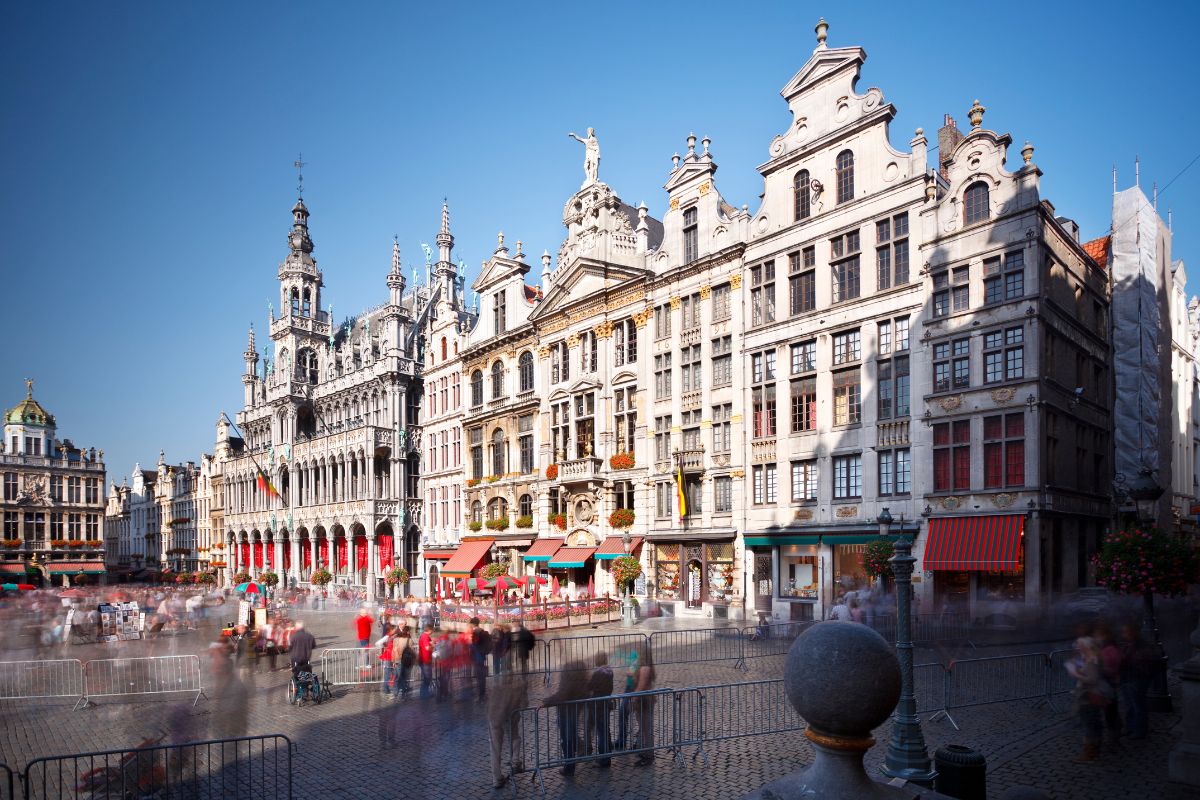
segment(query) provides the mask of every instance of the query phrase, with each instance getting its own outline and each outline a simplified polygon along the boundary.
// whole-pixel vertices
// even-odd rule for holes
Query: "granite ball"
[[[794,641],[788,652],[784,677],[785,689],[791,703],[804,720],[817,731],[843,737],[865,737],[888,718],[895,708],[901,692],[900,666],[892,648],[882,636],[865,625],[847,622],[823,622],[812,626]]]

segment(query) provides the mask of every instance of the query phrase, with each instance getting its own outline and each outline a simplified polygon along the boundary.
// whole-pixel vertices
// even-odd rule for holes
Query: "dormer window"
[[[794,204],[794,221],[799,221],[808,218],[811,213],[810,184],[810,173],[806,170],[802,170],[796,174],[793,182]]]
[[[502,290],[494,296],[494,306],[493,310],[494,320],[494,334],[499,335],[505,332],[506,328],[506,307],[505,292]]]
[[[964,197],[964,224],[970,224],[988,219],[990,215],[989,188],[983,181],[978,181],[967,187]]]
[[[854,157],[852,151],[846,150],[839,154],[836,160],[836,173],[837,203],[840,204],[851,201],[854,197]]]
[[[698,256],[698,211],[694,206],[685,210],[683,219],[684,223],[683,231],[684,249],[684,263],[690,263],[696,260]]]

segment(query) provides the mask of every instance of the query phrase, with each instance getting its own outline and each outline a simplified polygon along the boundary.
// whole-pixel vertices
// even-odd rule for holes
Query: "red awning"
[[[548,566],[555,569],[584,567],[586,560],[594,554],[596,548],[588,547],[563,547],[558,550],[550,560]]]
[[[562,538],[538,538],[523,555],[523,560],[537,562],[548,561],[562,546],[565,540]]]
[[[923,565],[923,570],[952,571],[1015,570],[1021,564],[1021,545],[1024,515],[1004,515],[1000,516],[986,516],[935,518],[930,521]]]
[[[69,574],[82,573],[99,574],[105,572],[105,568],[102,562],[49,562],[47,565],[48,571],[52,574]]]
[[[454,554],[455,550],[430,550],[423,552],[423,558],[429,560],[446,560],[451,558]]]
[[[478,568],[490,550],[494,540],[489,539],[463,542],[440,572],[444,576],[468,576]]]
[[[0,564],[0,574],[5,574],[22,575],[26,574],[27,570],[24,564]]]
[[[601,544],[594,554],[597,560],[611,560],[621,556],[625,555],[624,544],[622,537],[614,535],[609,535]],[[644,539],[638,535],[630,538],[630,554],[635,553]]]

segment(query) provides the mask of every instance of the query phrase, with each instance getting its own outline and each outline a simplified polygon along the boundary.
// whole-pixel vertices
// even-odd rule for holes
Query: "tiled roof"
[[[1108,246],[1112,236],[1104,236],[1085,243],[1082,246],[1085,253],[1095,261],[1101,268],[1105,268],[1107,264],[1108,252]]]

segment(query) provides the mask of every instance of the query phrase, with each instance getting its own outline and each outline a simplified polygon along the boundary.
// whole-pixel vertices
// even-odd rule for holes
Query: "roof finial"
[[[695,146],[697,138],[694,133],[689,133],[689,136],[687,137],[688,151],[689,156],[693,156],[695,153]]]
[[[398,242],[398,235],[394,235],[394,240],[391,264],[391,273],[395,275],[401,275],[402,273],[400,250]]]
[[[444,196],[441,217],[441,224],[440,233],[449,234],[450,230],[449,225],[449,218],[448,201]]]
[[[982,106],[977,98],[974,102],[968,113],[972,129],[977,129],[981,127],[986,107]]]
[[[27,399],[32,399],[32,395],[33,379],[28,377],[25,381],[27,388]]]
[[[829,26],[822,16],[814,29],[815,30],[817,37],[818,48],[826,47],[827,34]]]
[[[302,170],[306,163],[302,161],[302,152],[294,162],[293,165],[298,174],[298,195],[301,199],[303,195],[303,174]]]

